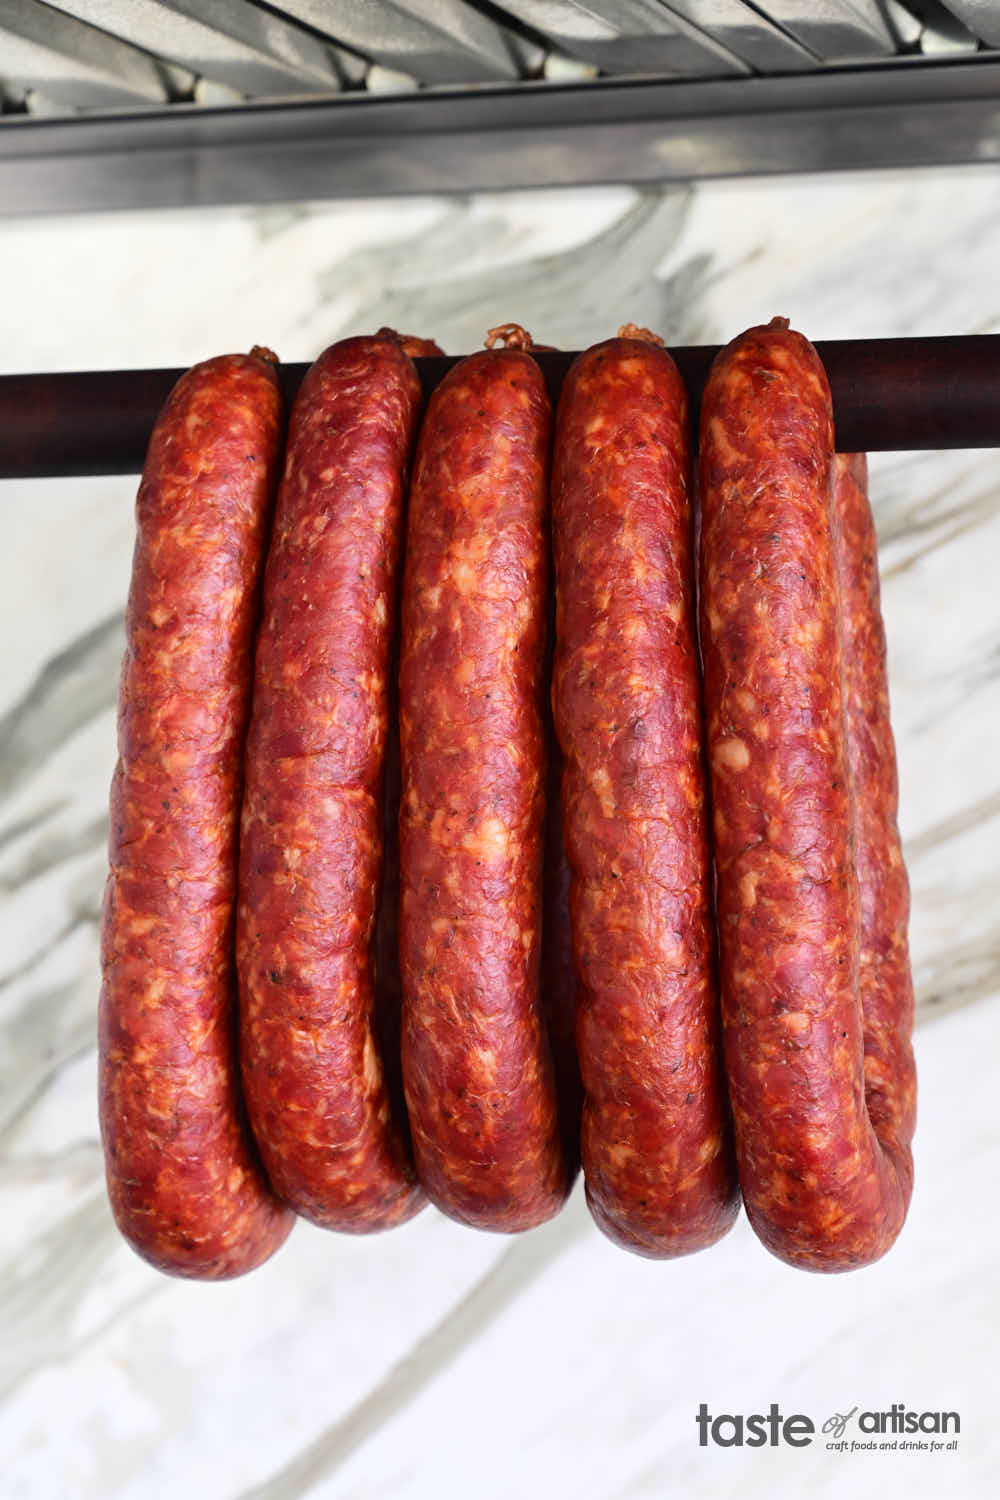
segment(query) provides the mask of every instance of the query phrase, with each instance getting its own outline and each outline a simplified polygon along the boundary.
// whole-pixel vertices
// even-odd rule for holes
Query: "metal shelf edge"
[[[436,90],[408,96],[371,98],[349,96],[211,108],[185,106],[67,119],[0,120],[0,213],[15,214],[312,200],[614,182],[649,183],[756,174],[1000,162],[1000,55],[981,54],[958,63],[879,68],[829,69],[807,74],[691,82],[602,79],[580,85],[535,84]]]

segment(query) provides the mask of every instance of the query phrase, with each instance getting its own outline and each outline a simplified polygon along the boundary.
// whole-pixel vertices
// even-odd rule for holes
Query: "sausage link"
[[[731,1227],[738,1205],[720,1052],[690,534],[688,409],[685,387],[669,354],[644,338],[618,338],[589,349],[570,368],[559,404],[552,489],[557,615],[553,700],[557,730],[565,759],[563,787],[565,840],[572,875],[571,910],[579,993],[577,1039],[584,1091],[582,1157],[588,1200],[599,1227],[619,1243],[651,1258],[681,1255],[710,1245]]]
[[[912,1159],[909,1149],[916,1123],[916,1079],[912,1045],[914,998],[908,951],[909,886],[897,827],[898,787],[895,749],[890,719],[885,629],[881,616],[876,533],[867,491],[867,463],[864,454],[836,455],[834,462],[834,531],[843,623],[845,697],[848,759],[854,802],[855,858],[860,900],[859,987],[863,1017],[865,1091],[868,1110],[877,1138],[893,1142],[907,1201],[912,1187]]]
[[[388,673],[397,587],[405,474],[421,401],[415,366],[389,331],[336,343],[311,366],[295,402],[264,585],[264,610],[258,646],[242,820],[237,948],[241,998],[241,1055],[245,1097],[265,1166],[277,1190],[301,1215],[326,1228],[359,1233],[386,1228],[409,1219],[423,1205],[402,1121],[392,1108],[375,1018],[373,939],[383,846],[383,798],[388,716]]]
[[[418,1169],[428,1195],[449,1215],[478,1227],[507,1231],[530,1228],[557,1212],[570,1183],[560,1144],[554,1073],[539,1000],[545,757],[541,696],[546,614],[545,507],[551,412],[542,377],[530,354],[507,350],[476,354],[456,365],[431,396],[420,438],[410,499],[402,620],[400,719],[402,754],[400,952],[403,992],[403,1077]]]
[[[272,357],[256,349],[251,356],[222,356],[192,368],[177,383],[153,429],[137,500],[137,537],[126,617],[127,644],[119,696],[119,756],[111,791],[110,866],[102,922],[102,985],[99,1013],[100,1119],[112,1210],[120,1230],[137,1252],[166,1273],[203,1278],[231,1277],[252,1269],[281,1246],[294,1220],[265,1183],[242,1116],[235,1045],[233,924],[236,890],[236,833],[260,574],[280,456],[284,416]]]
[[[393,329],[381,328],[377,336],[387,335],[393,338],[398,338],[403,351],[412,358],[442,357],[444,352],[436,341],[418,336],[408,335],[397,335]]]
[[[868,860],[885,861],[887,830],[869,816],[856,829],[851,760],[865,799],[865,756],[850,754],[844,675],[862,692],[876,660],[862,643],[875,601],[850,589],[846,610],[856,627],[847,663],[831,487],[833,456],[832,406],[826,375],[809,341],[779,321],[743,334],[717,356],[704,392],[701,419],[701,615],[708,745],[712,787],[725,1048],[742,1190],[752,1224],[767,1248],[794,1266],[833,1272],[872,1262],[889,1248],[902,1226],[911,1187],[911,1156],[900,1138],[866,1104],[859,895],[854,849],[868,842]],[[887,783],[871,805],[883,822],[893,809]],[[847,532],[843,567],[852,574],[854,538]]]

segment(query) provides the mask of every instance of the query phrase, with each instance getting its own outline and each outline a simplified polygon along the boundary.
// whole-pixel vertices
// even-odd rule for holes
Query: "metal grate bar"
[[[995,0],[943,0],[946,6],[968,30],[989,46],[1000,47],[1000,4]]]
[[[274,0],[278,9],[382,64],[427,84],[470,83],[516,78],[519,72],[515,56],[499,26],[460,0],[348,0]]]
[[[21,99],[38,90],[55,103],[66,106],[110,107],[140,103],[164,103],[169,97],[167,74],[150,54],[37,0],[5,0],[0,10],[0,70],[5,92]]]
[[[818,59],[804,47],[743,0],[666,0],[667,8],[711,33],[719,42],[745,61],[753,70],[764,73],[797,71],[817,67]]]
[[[337,91],[340,81],[330,48],[307,31],[244,0],[48,0],[53,6],[183,66],[193,73],[227,85],[242,94],[251,96]]]
[[[0,214],[201,204],[277,202],[597,183],[658,183],[750,174],[1000,161],[1000,59],[986,55],[955,63],[901,62],[887,70],[840,71],[689,82],[599,80],[575,85],[526,84],[379,99],[347,93],[330,100],[206,109],[175,105],[158,112],[35,121],[12,117],[0,130]]]
[[[826,63],[867,58],[891,56],[895,50],[894,40],[877,0],[760,0],[759,8]]]
[[[955,53],[963,49],[976,48],[978,40],[993,46],[1000,46],[1000,4],[995,0],[908,0],[922,20],[921,49],[926,52]]]
[[[562,52],[586,60],[610,74],[714,77],[749,72],[745,64],[724,46],[667,9],[656,0],[503,0],[504,9],[541,32]]]

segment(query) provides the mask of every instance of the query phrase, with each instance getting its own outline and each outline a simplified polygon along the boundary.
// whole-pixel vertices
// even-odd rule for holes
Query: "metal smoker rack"
[[[486,0],[216,0],[4,0],[0,14],[0,213],[271,201],[608,182],[639,183],[758,173],[1000,161],[1000,2],[994,0]]]

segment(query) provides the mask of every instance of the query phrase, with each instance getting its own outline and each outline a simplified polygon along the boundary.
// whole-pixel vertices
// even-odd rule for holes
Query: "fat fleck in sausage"
[[[725,1048],[742,1189],[751,1223],[766,1246],[791,1264],[819,1271],[842,1270],[874,1261],[890,1247],[902,1226],[910,1193],[913,1084],[905,948],[906,890],[894,825],[895,793],[870,521],[857,489],[839,491],[837,527],[832,506],[833,423],[828,381],[811,344],[777,320],[743,334],[717,356],[704,394],[701,421],[701,614],[707,729],[712,785]],[[890,760],[872,777],[874,745]],[[867,912],[861,932],[859,876]]]
[[[649,337],[619,336],[581,354],[567,375],[558,410],[552,493],[557,612],[553,697],[556,725],[565,760],[563,788],[565,841],[572,875],[571,916],[579,984],[577,1040],[584,1091],[582,1158],[588,1200],[599,1227],[619,1243],[651,1258],[682,1255],[712,1244],[731,1227],[738,1205],[720,1052],[694,602],[689,485],[691,459],[686,390],[670,355]]]
[[[551,415],[544,382],[530,354],[511,348],[472,355],[452,370],[430,398],[418,448],[410,499],[403,602],[400,707],[402,765],[400,951],[403,990],[403,1077],[418,1169],[427,1194],[449,1215],[479,1227],[513,1232],[538,1224],[559,1210],[568,1189],[568,1172],[560,1146],[554,1073],[539,1000],[545,760],[541,695],[546,616],[546,489]]]
[[[301,1215],[327,1228],[359,1233],[386,1228],[408,1219],[423,1205],[401,1118],[393,1113],[375,1016],[373,940],[383,847],[383,797],[388,721],[388,679],[401,540],[404,481],[420,405],[419,380],[397,334],[386,331],[334,344],[310,367],[295,403],[265,580],[242,813],[237,950],[241,1000],[241,1060],[247,1108],[268,1174],[278,1191]]]
[[[233,924],[236,889],[236,835],[259,579],[280,458],[283,412],[272,355],[255,349],[250,356],[225,356],[194,367],[177,383],[153,430],[137,502],[137,538],[126,620],[127,642],[119,701],[119,757],[111,792],[110,866],[102,925],[102,986],[99,1015],[101,1124],[111,1205],[119,1227],[134,1249],[164,1272],[214,1279],[242,1274],[263,1261],[285,1240],[294,1218],[267,1188],[246,1130],[239,1095],[235,1042]]]

